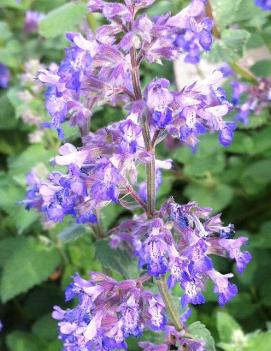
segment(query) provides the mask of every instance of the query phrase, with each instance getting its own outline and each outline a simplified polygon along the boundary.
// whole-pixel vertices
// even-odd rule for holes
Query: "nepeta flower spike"
[[[235,124],[224,119],[233,106],[228,101],[221,86],[224,75],[221,71],[216,71],[204,81],[198,81],[180,91],[170,89],[170,82],[163,78],[154,78],[142,92],[140,80],[140,64],[144,60],[150,63],[173,60],[183,53],[187,62],[198,62],[200,53],[210,49],[213,21],[206,16],[205,0],[193,0],[190,5],[175,16],[168,14],[151,18],[139,11],[152,4],[155,0],[127,0],[123,3],[91,0],[88,5],[90,12],[99,12],[110,22],[102,26],[93,34],[67,33],[71,45],[59,67],[48,70],[41,69],[37,78],[48,86],[45,104],[52,119],[46,125],[57,130],[60,137],[64,137],[61,126],[68,120],[80,129],[82,140],[81,148],[65,142],[60,148],[59,155],[55,157],[53,163],[64,168],[63,172],[53,172],[45,179],[39,179],[35,173],[29,173],[27,198],[24,202],[27,208],[35,208],[43,213],[48,221],[61,222],[65,216],[72,216],[80,223],[90,223],[93,229],[100,227],[99,211],[112,202],[130,210],[142,209],[145,213],[122,223],[108,233],[113,248],[120,247],[127,249],[138,258],[139,269],[145,273],[139,279],[117,281],[100,273],[92,273],[90,281],[75,275],[73,282],[66,290],[66,300],[79,299],[75,308],[65,311],[56,306],[52,316],[58,321],[60,338],[66,351],[127,349],[126,339],[131,336],[140,337],[145,329],[167,332],[167,341],[159,346],[148,343],[140,343],[141,347],[148,351],[157,350],[164,351],[170,348],[185,348],[191,351],[205,351],[204,342],[197,341],[187,332],[185,324],[190,312],[187,306],[205,303],[204,292],[207,280],[212,280],[221,307],[237,294],[237,287],[228,280],[233,277],[232,272],[224,275],[215,270],[210,254],[214,254],[228,257],[236,261],[237,271],[242,272],[251,257],[247,251],[241,251],[241,246],[246,243],[246,238],[233,239],[234,225],[223,226],[220,215],[212,216],[210,208],[202,208],[194,202],[183,205],[178,204],[171,198],[163,203],[160,209],[156,209],[156,193],[162,181],[161,170],[171,168],[171,160],[156,160],[155,147],[169,134],[195,150],[201,134],[217,132],[221,145],[228,146],[232,141]],[[126,118],[98,130],[94,133],[88,131],[93,108],[99,104],[122,105],[127,113]],[[171,297],[171,290],[178,283],[184,291],[179,303],[186,310],[181,317]],[[144,284],[148,279],[157,284],[160,293],[156,294],[144,288]],[[146,182],[138,183],[138,169],[143,166],[146,170]]]

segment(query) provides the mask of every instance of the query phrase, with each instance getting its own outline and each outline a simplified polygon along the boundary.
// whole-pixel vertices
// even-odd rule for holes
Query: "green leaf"
[[[268,16],[268,11],[263,11],[260,7],[256,6],[255,5],[255,0],[242,0],[239,6],[239,11],[236,12],[235,15],[236,22],[245,21],[251,21],[252,26],[257,27],[258,27],[259,23],[263,24],[262,23],[262,20],[266,17]]]
[[[8,238],[1,240],[0,241],[0,267],[2,267],[4,266],[6,262],[15,251],[19,249],[20,246],[24,243],[25,239],[26,238],[20,237],[8,237]]]
[[[86,227],[83,225],[81,225],[74,223],[68,226],[58,234],[58,238],[62,241],[65,242],[74,241],[86,234]]]
[[[18,127],[18,122],[15,118],[14,113],[15,113],[13,107],[10,102],[9,99],[6,94],[4,94],[0,96],[0,107],[1,105],[0,114],[0,130],[8,130],[16,128],[17,125]]]
[[[55,150],[45,150],[43,144],[36,144],[30,146],[24,151],[20,154],[14,157],[10,157],[8,160],[9,172],[14,180],[20,185],[25,186],[25,177],[27,173],[29,173],[34,166],[36,167],[41,166],[40,169],[45,168],[43,163],[48,164],[51,157],[55,155]]]
[[[271,60],[267,59],[263,59],[258,61],[251,67],[251,70],[256,76],[261,77],[267,77],[271,75]]]
[[[48,278],[49,275],[52,274],[60,262],[61,258],[59,253],[56,249],[48,248],[41,244],[36,240],[32,238],[25,238],[23,243],[20,246],[5,262],[1,279],[1,298],[4,303],[19,294],[25,292],[34,286],[41,283]]]
[[[238,13],[238,10],[242,0],[229,1],[221,0],[211,0],[211,2],[213,14],[218,26],[221,30],[225,28],[226,26],[235,22],[236,18],[236,13]]]
[[[271,165],[271,159],[264,159],[255,162],[249,165],[244,172],[241,177],[241,182],[243,185],[245,189],[248,194],[255,194],[264,189],[271,181],[271,171],[270,173]]]
[[[237,131],[234,138],[233,143],[226,148],[225,150],[228,152],[239,154],[253,154],[253,153],[255,149],[255,144],[253,138],[249,135],[248,135],[243,132],[241,132]]]
[[[51,314],[48,314],[43,316],[36,321],[35,322],[32,327],[32,333],[38,337],[43,340],[50,341],[57,339],[57,323],[54,319],[53,321]]]
[[[9,27],[7,23],[3,21],[0,21],[0,42],[4,42],[12,37],[12,32],[11,32]]]
[[[216,62],[225,61],[230,63],[236,61],[243,56],[244,51],[250,35],[248,31],[241,29],[233,29],[229,28],[222,31],[221,35],[221,39],[218,39],[213,45],[211,52],[207,54],[207,58],[211,61]]]
[[[135,265],[129,254],[122,250],[118,249],[112,249],[106,240],[100,240],[95,243],[96,253],[96,258],[101,262],[102,266],[106,268],[111,269],[122,275],[125,279],[131,279],[135,274]]]
[[[9,351],[35,351],[39,350],[41,351],[46,350],[45,346],[47,345],[41,340],[37,337],[28,333],[23,332],[19,331],[15,331],[13,332],[7,336],[7,344]]]
[[[270,351],[271,339],[271,331],[270,331],[263,333],[259,333],[252,335],[249,338],[248,336],[248,341],[247,346],[246,344],[242,350],[243,351]]]
[[[249,242],[251,247],[255,248],[264,249],[271,249],[271,222],[269,221],[261,225],[260,232],[256,235],[251,236],[250,240]]]
[[[22,46],[19,41],[15,39],[10,39],[12,40],[8,40],[5,44],[4,47],[0,47],[0,51],[1,63],[5,64],[9,67],[14,69],[18,69],[20,66],[22,62]]]
[[[118,205],[112,203],[107,206],[101,209],[101,218],[103,227],[106,229],[110,228],[114,222],[115,221],[116,221],[119,215],[125,211],[126,210],[122,207]]]
[[[219,335],[221,341],[228,343],[232,342],[234,338],[234,333],[242,332],[242,330],[240,326],[228,313],[219,311],[218,313],[217,311],[217,327]]]
[[[188,329],[191,334],[196,338],[194,339],[203,340],[205,343],[205,347],[207,351],[214,351],[216,350],[214,340],[210,332],[205,326],[205,325],[198,321],[189,326]]]
[[[47,38],[52,38],[65,33],[66,32],[72,31],[81,23],[87,12],[87,7],[85,3],[79,2],[74,3],[69,3],[51,11],[40,21],[39,26],[39,33]]]
[[[184,194],[190,199],[198,202],[202,206],[211,206],[214,212],[218,212],[227,206],[231,202],[233,195],[233,189],[229,186],[225,184],[217,184],[211,187],[204,186],[195,184],[190,184],[185,188]]]

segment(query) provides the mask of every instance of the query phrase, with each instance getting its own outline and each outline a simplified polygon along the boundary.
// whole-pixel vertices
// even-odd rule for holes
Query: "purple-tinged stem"
[[[147,204],[144,202],[133,188],[131,185],[128,185],[126,189],[127,189],[128,192],[135,201],[143,208],[146,213],[147,211]]]
[[[148,116],[144,115],[142,122],[142,130],[145,146],[146,151],[150,154],[150,161],[146,165],[147,187],[147,215],[151,218],[155,211],[156,198],[155,177],[156,177],[155,170],[155,149],[152,144],[149,125]],[[136,49],[132,48],[130,51],[132,70],[131,72],[134,91],[135,96],[137,100],[142,99],[142,95],[141,88],[139,70],[139,66],[137,62],[137,58]]]
[[[149,218],[153,217],[155,211],[156,199],[156,192],[155,181],[156,177],[155,166],[155,142],[160,133],[156,132],[151,140],[148,116],[145,114],[143,118],[142,125],[142,131],[146,150],[150,155],[150,162],[148,162],[146,166],[147,186],[147,214]],[[163,300],[167,309],[171,319],[177,331],[184,331],[184,327],[180,320],[178,311],[175,306],[172,299],[166,283],[165,276],[164,276],[156,280]],[[132,73],[132,78],[134,93],[137,99],[141,99],[142,97],[140,82],[139,71],[139,64],[136,55],[136,51],[133,47],[130,52],[131,56]],[[185,333],[185,336],[190,337],[189,333]]]

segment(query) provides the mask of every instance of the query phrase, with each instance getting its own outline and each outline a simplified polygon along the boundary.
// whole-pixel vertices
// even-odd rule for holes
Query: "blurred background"
[[[87,277],[87,272],[110,266],[116,277],[128,277],[136,274],[136,263],[131,261],[124,253],[112,251],[105,241],[96,242],[87,228],[74,224],[72,219],[56,225],[42,220],[38,213],[26,211],[19,203],[25,196],[25,176],[33,168],[40,174],[46,175],[51,168],[49,160],[57,153],[60,143],[55,132],[42,128],[41,123],[49,119],[44,104],[44,89],[35,79],[37,70],[62,60],[67,42],[63,33],[70,31],[94,29],[102,22],[101,17],[87,14],[85,1],[45,0],[0,0],[0,301],[0,317],[3,327],[0,337],[0,350],[19,351],[61,351],[61,344],[57,339],[57,326],[50,316],[54,304],[64,306],[64,289],[75,271]],[[207,303],[193,309],[191,322],[199,320],[206,325],[215,339],[218,350],[233,351],[271,351],[271,281],[270,277],[271,257],[271,109],[267,106],[258,113],[250,115],[247,125],[239,122],[233,144],[225,149],[219,146],[217,135],[202,136],[199,148],[195,153],[171,140],[158,149],[159,158],[172,158],[174,162],[173,171],[164,172],[164,181],[158,193],[159,203],[172,194],[180,204],[193,200],[204,206],[212,207],[216,213],[223,212],[224,223],[235,223],[237,235],[249,236],[249,251],[253,254],[253,259],[243,275],[236,274],[235,281],[239,288],[239,295],[223,309],[219,308],[211,286],[207,287],[206,295]],[[216,66],[220,67],[226,62],[239,62],[248,67],[258,77],[271,77],[271,18],[270,13],[254,6],[254,0],[212,0],[214,13],[222,35],[199,66],[184,65],[182,57],[177,63],[143,65],[141,75],[143,86],[155,77],[164,76],[179,88],[205,75]],[[123,111],[115,108],[105,108],[95,111],[91,125],[93,131],[124,116]],[[102,213],[103,225],[110,229],[130,214],[116,205],[109,205]],[[188,2],[179,0],[157,0],[148,13],[153,16],[168,11],[176,13]],[[77,130],[64,123],[65,139],[79,145],[80,141]],[[231,262],[221,259],[216,262],[223,274],[232,271]],[[230,83],[225,81],[225,88],[231,97]],[[131,350],[138,350],[135,341],[131,340]],[[177,299],[181,292],[175,291]]]

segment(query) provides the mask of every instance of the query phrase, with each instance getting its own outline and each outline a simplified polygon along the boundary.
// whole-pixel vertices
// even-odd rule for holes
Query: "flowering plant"
[[[92,272],[88,281],[75,274],[72,283],[66,288],[66,302],[77,298],[77,303],[73,308],[64,310],[56,306],[52,317],[58,321],[60,338],[63,342],[64,350],[108,350],[127,349],[127,338],[141,336],[146,329],[165,334],[163,344],[157,345],[147,341],[138,343],[145,350],[208,350],[207,340],[198,337],[185,325],[190,313],[190,306],[205,303],[204,291],[209,280],[213,282],[213,291],[217,294],[219,303],[222,307],[237,294],[237,286],[231,282],[232,273],[222,274],[216,269],[211,254],[230,258],[236,262],[237,271],[241,274],[251,258],[250,252],[241,250],[248,240],[244,237],[234,238],[234,228],[232,224],[224,226],[219,215],[212,214],[212,209],[200,207],[197,203],[179,204],[171,197],[157,207],[157,193],[161,185],[163,170],[172,169],[172,160],[158,160],[156,154],[156,149],[169,138],[178,138],[181,148],[190,147],[195,153],[202,134],[217,133],[221,147],[231,145],[236,124],[226,117],[233,107],[221,85],[226,75],[223,69],[214,71],[207,79],[196,81],[179,91],[171,88],[168,80],[157,76],[142,89],[140,77],[140,68],[143,61],[151,64],[168,60],[174,60],[183,53],[185,62],[198,63],[202,52],[209,51],[212,43],[212,33],[216,27],[212,17],[210,4],[204,0],[192,0],[188,6],[174,16],[167,14],[151,18],[145,13],[145,9],[153,4],[155,0],[127,0],[123,3],[115,3],[98,0],[89,0],[88,11],[101,13],[108,22],[92,33],[88,31],[85,36],[79,33],[67,33],[67,38],[70,43],[65,58],[58,67],[50,70],[41,69],[38,74],[39,81],[46,85],[46,107],[52,119],[44,125],[57,131],[59,138],[66,138],[61,125],[67,120],[80,131],[82,144],[78,147],[66,142],[59,149],[59,155],[54,158],[53,163],[64,168],[62,172],[54,171],[45,179],[40,179],[34,171],[27,176],[28,190],[24,204],[28,209],[35,208],[44,214],[46,221],[61,222],[67,216],[75,217],[77,224],[90,225],[97,240],[107,239],[113,249],[126,250],[138,259],[139,277],[119,281],[110,276],[109,272]],[[95,133],[89,131],[94,108],[105,104],[124,107],[125,118],[99,129]],[[131,211],[134,215],[106,233],[103,229],[100,215],[103,208],[114,203]],[[172,298],[172,291],[178,284],[181,288],[179,308]],[[140,173],[143,168],[146,173],[145,179],[140,182]]]

